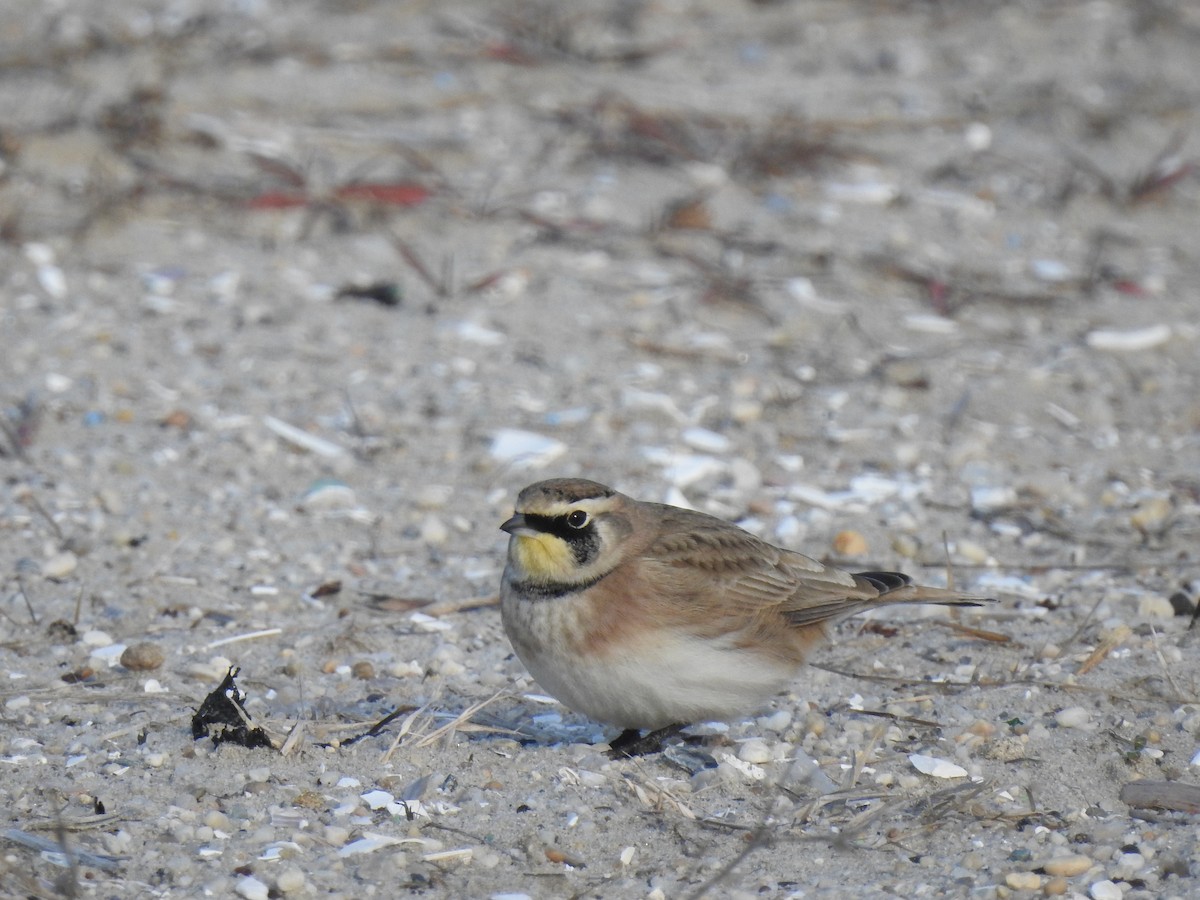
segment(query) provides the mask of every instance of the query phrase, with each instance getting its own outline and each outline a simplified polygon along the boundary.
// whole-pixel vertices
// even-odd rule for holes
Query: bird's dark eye
[[[582,529],[589,523],[590,519],[589,515],[584,510],[574,510],[567,515],[566,519],[567,525],[574,529]]]

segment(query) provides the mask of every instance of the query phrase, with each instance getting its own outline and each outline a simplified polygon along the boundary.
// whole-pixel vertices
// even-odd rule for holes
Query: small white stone
[[[301,508],[308,511],[321,510],[344,510],[354,508],[357,504],[357,498],[353,489],[343,482],[331,479],[321,479],[306,491],[300,501]]]
[[[294,867],[288,867],[279,872],[275,880],[275,884],[278,890],[284,893],[296,893],[303,889],[305,885],[305,877],[304,873],[301,869]]]
[[[980,122],[971,122],[964,131],[964,140],[969,149],[976,152],[980,152],[989,148],[992,142],[992,131],[987,124]]]
[[[492,458],[498,462],[510,465],[515,469],[535,469],[547,465],[566,453],[567,445],[560,441],[532,432],[516,429],[500,429],[494,433],[490,451]]]
[[[501,346],[507,339],[503,333],[471,321],[462,321],[456,328],[457,337],[462,341],[480,346]]]
[[[45,379],[45,383],[48,390],[53,393],[64,393],[72,387],[73,381],[70,377],[59,373],[51,372],[46,374]]]
[[[1069,728],[1085,728],[1091,723],[1091,715],[1089,711],[1082,707],[1075,706],[1062,709],[1055,714],[1055,720],[1060,727]]]
[[[1041,888],[1041,879],[1038,874],[1031,872],[1012,872],[1005,875],[1005,884],[1014,890],[1019,890],[1034,891]]]
[[[446,543],[450,535],[449,529],[439,517],[432,515],[425,518],[422,524],[420,534],[421,540],[430,547],[439,547]]]
[[[112,637],[107,633],[101,630],[88,630],[81,637],[81,641],[84,645],[94,647],[107,647],[113,643]]]
[[[792,710],[785,708],[777,710],[769,715],[758,718],[756,721],[759,726],[766,730],[777,732],[782,732],[790,725],[793,719]]]
[[[989,561],[990,555],[987,549],[982,545],[970,540],[960,539],[955,542],[955,549],[959,555],[970,563],[982,565]]]
[[[42,573],[48,579],[61,579],[67,577],[73,573],[77,567],[78,559],[72,551],[63,551],[52,556],[43,562],[41,567]]]
[[[1030,262],[1030,269],[1033,276],[1039,280],[1047,282],[1062,282],[1068,280],[1071,276],[1071,272],[1068,266],[1060,260],[1048,259],[1035,259]]]
[[[37,278],[40,285],[45,292],[54,299],[63,299],[68,292],[66,279],[63,270],[57,266],[47,265],[37,267]]]
[[[1174,609],[1167,598],[1159,594],[1147,594],[1138,599],[1138,614],[1144,617],[1169,619],[1175,615]]]
[[[681,168],[692,183],[696,188],[714,189],[724,185],[729,179],[727,171],[719,165],[697,161],[690,161],[682,164]]]
[[[948,335],[957,333],[960,327],[956,321],[936,314],[914,313],[905,316],[903,320],[905,327],[911,331],[927,334]]]
[[[970,500],[972,509],[977,512],[985,513],[994,512],[1015,506],[1018,501],[1017,492],[1010,486],[981,486],[970,489]]]
[[[21,249],[23,253],[29,261],[36,265],[49,265],[54,263],[56,259],[56,254],[54,250],[50,245],[39,242],[30,242],[23,245]]]
[[[738,758],[746,762],[754,764],[763,764],[771,761],[773,757],[769,746],[765,741],[758,739],[752,739],[743,743],[738,751]]]
[[[681,435],[683,441],[695,449],[708,453],[722,454],[730,450],[732,443],[728,437],[708,429],[696,426],[684,429]]]
[[[1118,871],[1125,878],[1136,876],[1145,866],[1146,862],[1145,858],[1141,853],[1135,852],[1122,853],[1117,863]]]
[[[235,887],[236,893],[247,900],[268,900],[269,896],[269,890],[268,885],[252,876],[246,876],[239,879]]]
[[[1107,330],[1097,330],[1089,333],[1086,338],[1087,345],[1094,349],[1123,352],[1131,352],[1152,349],[1166,343],[1172,337],[1172,328],[1164,323],[1127,331]]]
[[[1112,881],[1106,879],[1092,884],[1089,889],[1089,896],[1094,900],[1123,900],[1123,893],[1120,887]]]

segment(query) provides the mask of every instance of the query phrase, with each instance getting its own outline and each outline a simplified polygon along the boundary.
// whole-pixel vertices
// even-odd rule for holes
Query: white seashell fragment
[[[909,759],[910,763],[921,773],[938,778],[958,778],[967,776],[969,772],[961,766],[945,759],[919,754],[910,754]]]
[[[326,440],[272,416],[264,416],[263,423],[271,431],[279,437],[296,447],[313,453],[319,456],[330,458],[343,456],[347,454],[346,449],[330,441]]]
[[[536,469],[547,465],[567,452],[567,445],[560,441],[532,432],[519,429],[501,429],[494,433],[490,451],[493,459],[518,469]]]
[[[1060,260],[1050,259],[1035,259],[1030,261],[1030,270],[1033,276],[1039,280],[1047,282],[1065,282],[1072,276],[1069,267]]]
[[[1086,342],[1093,349],[1130,352],[1151,349],[1166,343],[1172,337],[1172,328],[1168,325],[1162,323],[1139,329],[1129,330],[1107,330],[1103,329],[1092,331],[1087,335]]]
[[[971,506],[974,511],[982,513],[994,512],[1013,507],[1017,504],[1018,500],[1017,492],[1010,486],[979,486],[971,488],[970,495]]]
[[[67,293],[67,285],[65,276],[62,269],[53,265],[46,265],[37,267],[36,273],[39,284],[46,293],[54,299],[63,299]]]
[[[620,405],[623,409],[658,413],[673,421],[681,424],[687,421],[687,417],[669,395],[658,392],[645,391],[634,388],[626,388],[622,393]]]
[[[717,476],[723,473],[726,467],[722,461],[712,456],[679,454],[664,469],[664,477],[675,486],[681,489],[691,486],[709,477]]]
[[[394,795],[384,790],[376,789],[364,793],[360,795],[367,804],[370,809],[374,810],[386,807],[394,802]]]
[[[829,199],[840,202],[884,206],[894,201],[901,193],[896,185],[880,181],[865,181],[856,183],[830,182],[825,185],[825,192]]]
[[[320,479],[313,484],[303,495],[300,500],[300,508],[307,510],[339,510],[350,509],[357,505],[357,499],[354,490],[348,485],[340,481],[332,479]]]
[[[502,333],[470,321],[462,321],[455,330],[458,337],[465,342],[475,344],[479,346],[500,346],[506,341],[506,336]]]
[[[765,779],[766,773],[762,767],[745,761],[730,753],[724,753],[720,755],[721,762],[727,764],[747,778],[754,781],[760,781]]]
[[[682,440],[691,447],[706,453],[718,454],[728,452],[732,446],[732,442],[728,437],[708,429],[696,426],[684,429],[681,435]]]
[[[473,848],[467,847],[428,853],[423,855],[422,860],[426,862],[442,862],[457,861],[468,862],[472,859],[474,852]]]
[[[948,335],[957,333],[959,329],[958,322],[940,315],[919,313],[906,315],[903,320],[905,327],[912,331],[920,333],[942,335]]]
[[[371,833],[364,833],[363,837],[345,845],[338,850],[338,857],[345,857],[370,853],[386,847],[393,846],[402,842],[400,838]]]

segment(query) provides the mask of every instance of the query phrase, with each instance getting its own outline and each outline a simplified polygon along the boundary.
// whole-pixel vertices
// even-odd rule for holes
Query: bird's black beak
[[[524,515],[519,513],[514,515],[500,526],[500,530],[504,531],[515,536],[531,536],[536,534],[536,530],[530,527],[527,523]]]

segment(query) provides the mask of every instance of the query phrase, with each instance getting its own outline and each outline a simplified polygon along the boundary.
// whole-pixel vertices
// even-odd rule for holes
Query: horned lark
[[[828,636],[832,623],[880,605],[918,603],[977,605],[983,598],[913,584],[908,576],[890,571],[850,574],[790,550],[777,548],[733,524],[703,513],[634,499],[588,479],[559,478],[535,483],[519,493],[514,515],[499,527],[511,535],[501,589],[502,620],[516,653],[542,687],[571,709],[626,730],[619,741],[628,743],[640,729],[663,729],[683,724],[752,714],[788,685],[811,649]]]

